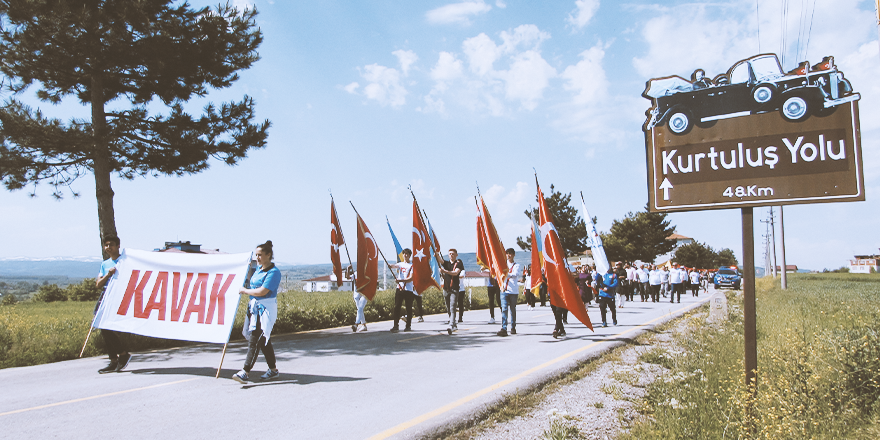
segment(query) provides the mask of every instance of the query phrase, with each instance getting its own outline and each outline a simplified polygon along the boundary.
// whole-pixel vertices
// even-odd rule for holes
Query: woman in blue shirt
[[[243,369],[231,377],[241,383],[246,383],[249,379],[249,374],[255,363],[260,350],[263,354],[269,367],[266,373],[262,375],[261,379],[271,379],[279,376],[274,350],[270,340],[271,331],[277,315],[277,295],[281,279],[280,270],[272,263],[273,253],[273,246],[271,240],[256,247],[255,255],[259,268],[250,279],[249,288],[240,287],[240,294],[250,296],[243,333],[248,340],[248,351]]]

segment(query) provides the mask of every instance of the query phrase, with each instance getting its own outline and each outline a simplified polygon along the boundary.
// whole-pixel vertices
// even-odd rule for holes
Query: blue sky
[[[649,78],[676,74],[687,78],[696,67],[715,77],[739,60],[761,52],[785,53],[784,68],[789,69],[805,58],[813,63],[830,54],[859,93],[867,202],[789,206],[785,208],[787,263],[814,269],[841,267],[855,253],[877,253],[880,241],[876,226],[880,127],[880,87],[874,78],[880,66],[878,35],[873,1],[818,0],[803,11],[796,4],[783,14],[780,1],[666,2],[556,1],[552,2],[484,1],[363,2],[235,1],[237,6],[256,5],[265,40],[259,51],[263,58],[234,85],[192,105],[255,97],[259,117],[273,121],[267,146],[233,168],[216,162],[204,173],[183,177],[114,179],[116,222],[124,247],[152,249],[172,240],[186,240],[230,252],[247,251],[266,239],[274,240],[277,260],[292,263],[329,263],[329,188],[334,193],[346,238],[354,240],[355,217],[347,201],[353,201],[385,251],[393,248],[384,223],[386,214],[405,244],[409,239],[412,188],[439,234],[442,245],[471,253],[475,248],[474,196],[478,182],[505,246],[515,247],[515,238],[530,232],[523,211],[535,202],[533,166],[546,193],[551,183],[567,194],[583,191],[591,214],[598,217],[598,228],[607,232],[613,220],[644,208],[647,199],[644,139],[641,129],[650,102],[640,96]],[[35,199],[26,191],[0,192],[0,257],[96,255],[100,252],[93,178],[85,177],[73,184],[82,197],[53,201],[50,186],[37,187]],[[678,232],[718,248],[729,247],[742,259],[739,209],[671,214]],[[88,117],[88,109],[70,101],[59,106],[39,105],[49,115]],[[761,261],[764,209],[755,209],[756,261]],[[197,7],[215,2],[192,1]]]

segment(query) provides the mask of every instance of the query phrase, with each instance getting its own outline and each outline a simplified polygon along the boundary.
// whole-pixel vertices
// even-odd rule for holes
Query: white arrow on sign
[[[668,179],[669,178],[664,178],[664,180],[659,187],[659,189],[663,190],[664,194],[663,199],[667,201],[670,200],[669,192],[673,187],[673,186]]]

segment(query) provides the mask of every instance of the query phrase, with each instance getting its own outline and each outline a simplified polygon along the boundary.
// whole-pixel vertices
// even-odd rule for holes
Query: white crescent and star
[[[548,245],[545,240],[549,238],[550,231],[556,231],[555,226],[551,223],[548,222],[541,225],[540,230],[543,246],[542,252],[544,261],[555,266],[558,264],[547,254]]]

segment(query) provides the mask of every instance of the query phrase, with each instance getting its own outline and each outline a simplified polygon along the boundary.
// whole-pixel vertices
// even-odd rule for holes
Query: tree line
[[[70,284],[63,288],[55,284],[42,283],[42,284],[22,282],[11,284],[0,282],[0,293],[2,293],[2,299],[0,299],[0,304],[5,305],[11,305],[19,302],[19,296],[26,295],[36,291],[29,299],[38,302],[77,301],[97,301],[102,291],[96,285],[96,280],[93,278],[87,278],[78,284]]]

